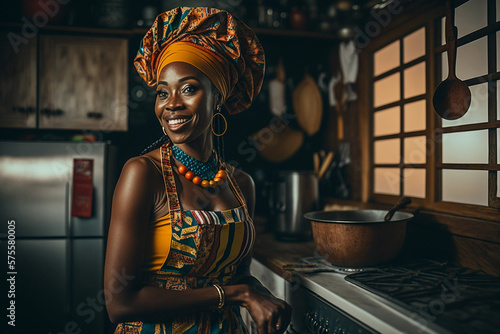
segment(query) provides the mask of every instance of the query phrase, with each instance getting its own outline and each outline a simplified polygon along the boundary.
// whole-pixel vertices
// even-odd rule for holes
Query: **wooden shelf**
[[[290,37],[312,38],[316,39],[339,40],[335,35],[329,33],[325,33],[309,31],[294,30],[282,29],[260,28],[252,28],[257,35],[283,36]]]
[[[112,28],[94,27],[70,26],[46,25],[41,27],[37,27],[39,32],[62,32],[66,33],[89,34],[105,35],[122,36],[143,35],[148,31],[148,28],[142,27],[116,29]],[[331,40],[339,40],[334,34],[309,31],[305,31],[281,29],[259,28],[252,28],[257,35],[294,37],[301,38],[309,38]],[[0,28],[14,29],[18,30],[22,28],[23,24],[16,23],[0,22]]]
[[[138,29],[126,29],[128,28],[119,29],[96,27],[86,27],[74,26],[44,25],[37,28],[39,32],[58,32],[67,33],[88,34],[95,35],[124,36],[124,37],[133,35],[137,33],[136,30]],[[16,23],[12,23],[0,22],[0,29],[14,29],[18,30],[22,29],[23,25]]]

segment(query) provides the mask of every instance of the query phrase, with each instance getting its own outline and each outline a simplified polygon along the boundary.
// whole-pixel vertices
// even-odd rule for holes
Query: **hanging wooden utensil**
[[[454,30],[454,22],[452,12],[451,0],[447,0],[446,3],[446,45],[448,61],[448,75],[447,79],[440,83],[438,87],[436,88],[433,99],[433,105],[437,114],[444,119],[453,120],[460,118],[466,113],[469,108],[471,101],[471,93],[469,87],[464,82],[457,78],[455,73],[456,61],[456,38]]]
[[[346,107],[346,86],[344,82],[342,72],[340,72],[340,81],[335,85],[334,90],[336,102],[337,116],[337,133],[338,141],[337,143],[338,147],[335,155],[334,170],[334,178],[332,181],[334,185],[334,193],[336,197],[344,198],[348,198],[349,194],[345,173],[346,173],[346,167],[350,162],[350,146],[348,142],[344,140],[344,114]]]
[[[277,117],[281,117],[286,111],[285,82],[286,75],[284,66],[282,58],[280,59],[276,67],[276,77],[269,82],[269,104],[271,112]]]
[[[334,152],[332,151],[330,151],[327,155],[322,164],[319,170],[318,175],[318,180],[321,180],[322,178],[325,174],[332,163],[333,161],[334,156]]]
[[[314,152],[313,155],[313,164],[314,170],[316,175],[319,175],[319,171],[320,161],[319,154],[318,152]]]
[[[339,73],[339,79],[334,87],[334,92],[336,104],[337,118],[337,134],[338,140],[343,140],[344,136],[343,113],[345,108],[346,96],[346,88],[341,70]]]
[[[303,79],[293,91],[292,99],[294,111],[297,117],[297,121],[302,128],[304,129],[308,136],[312,136],[318,132],[320,128],[323,110],[321,94],[319,89],[314,79],[306,72]]]
[[[267,160],[275,163],[282,162],[289,158],[297,152],[303,144],[304,138],[303,132],[291,128],[277,121],[273,126],[266,127],[260,130],[252,136],[257,150],[262,157]]]

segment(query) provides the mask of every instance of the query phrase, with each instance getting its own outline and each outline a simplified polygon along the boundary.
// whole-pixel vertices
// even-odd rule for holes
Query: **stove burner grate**
[[[461,267],[448,265],[448,263],[429,260],[424,260],[404,265],[389,265],[363,272],[350,274],[345,277],[346,280],[368,290],[420,315],[426,321],[430,321],[455,332],[463,332],[500,333],[500,279],[486,274]]]

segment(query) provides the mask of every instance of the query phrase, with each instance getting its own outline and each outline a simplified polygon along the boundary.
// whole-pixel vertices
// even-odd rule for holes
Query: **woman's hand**
[[[240,305],[246,308],[257,325],[259,334],[284,333],[289,325],[291,318],[292,308],[284,301],[276,298],[268,294],[263,294],[248,286],[248,290],[244,295],[243,301]]]

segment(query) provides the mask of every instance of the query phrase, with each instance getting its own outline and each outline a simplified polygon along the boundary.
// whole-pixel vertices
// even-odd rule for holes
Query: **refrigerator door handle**
[[[72,219],[71,214],[71,203],[72,199],[71,192],[72,194],[71,184],[68,180],[65,185],[66,191],[66,204],[65,202],[66,210],[66,220],[65,224],[66,234],[66,268],[65,272],[66,280],[66,291],[64,301],[64,305],[65,311],[70,317],[71,299],[72,270],[71,266],[72,260],[72,250],[71,233],[72,235],[71,227],[71,223]]]

